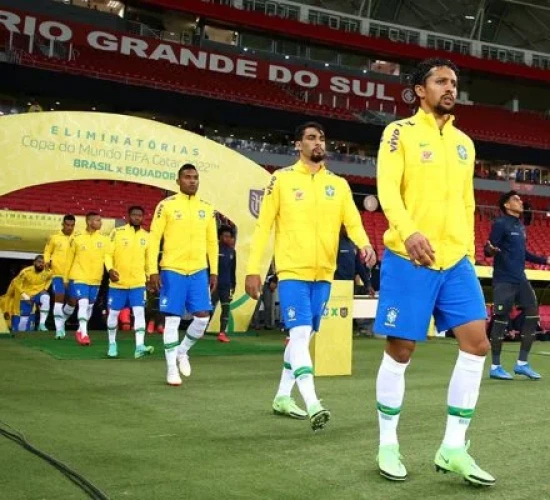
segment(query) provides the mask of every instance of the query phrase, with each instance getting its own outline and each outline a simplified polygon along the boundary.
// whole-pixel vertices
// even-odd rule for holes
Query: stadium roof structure
[[[550,0],[374,0],[294,0],[299,3],[377,20],[445,34],[540,52],[550,53]]]

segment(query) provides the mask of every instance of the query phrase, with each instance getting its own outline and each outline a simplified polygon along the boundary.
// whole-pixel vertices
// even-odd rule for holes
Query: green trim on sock
[[[395,408],[389,407],[377,402],[376,406],[378,411],[386,415],[393,416],[399,415],[401,411],[401,407]]]
[[[65,317],[64,315],[58,316],[60,315],[54,315],[54,319],[64,319]]]
[[[313,368],[308,366],[304,366],[299,368],[294,371],[294,377],[297,378],[303,375],[308,375],[306,374],[313,375]]]
[[[81,321],[86,321],[87,323],[88,319],[87,317],[78,317],[78,321],[80,322]]]
[[[179,342],[175,341],[177,342],[167,343],[164,344],[164,349],[167,350],[173,349],[178,347],[179,346]]]
[[[448,406],[448,415],[453,416],[454,416],[466,419],[470,419],[474,416],[475,409],[466,409],[450,406]]]
[[[136,333],[140,332],[144,332],[146,331],[145,328],[139,328],[141,329],[136,329],[135,331]]]
[[[192,340],[196,342],[199,340],[200,340],[201,337],[194,337],[190,335],[186,332],[185,336]]]
[[[290,363],[284,362],[284,369],[286,369],[291,370],[292,368]]]

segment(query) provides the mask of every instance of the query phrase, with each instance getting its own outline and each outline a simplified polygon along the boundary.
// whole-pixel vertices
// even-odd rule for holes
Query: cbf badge
[[[457,148],[458,155],[461,160],[467,160],[468,158],[468,154],[466,149],[465,146],[461,145],[458,145]]]
[[[198,214],[200,219],[204,219],[206,214],[204,210],[199,210]]]

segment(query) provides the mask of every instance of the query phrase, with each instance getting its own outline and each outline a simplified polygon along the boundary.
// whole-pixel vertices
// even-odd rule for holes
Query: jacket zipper
[[[318,261],[318,216],[317,218],[318,210],[318,195],[316,186],[315,175],[317,174],[311,174],[311,176],[313,187],[314,196],[315,204],[315,212],[314,217],[315,223],[314,228],[315,226],[315,256],[314,258],[315,266],[314,270],[315,274],[314,281],[318,280],[317,279]]]
[[[446,199],[448,199],[449,173],[449,170],[447,157],[446,144],[445,139],[443,135],[443,129],[440,129],[440,137],[443,144],[444,163],[445,173],[445,183]],[[440,271],[444,271],[444,266],[445,260],[443,257],[443,241],[447,233],[448,213],[448,204],[446,207],[443,228],[443,236],[439,242],[438,247],[438,251],[441,255],[441,261],[439,267]]]

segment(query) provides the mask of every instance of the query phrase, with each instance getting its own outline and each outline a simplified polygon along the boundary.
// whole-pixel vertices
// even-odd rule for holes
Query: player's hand
[[[51,264],[52,263],[49,262],[45,263],[45,269],[46,271],[50,271],[51,269]]]
[[[497,253],[501,251],[499,247],[493,246],[491,242],[488,240],[485,245],[486,249],[488,249],[491,254],[491,255],[495,255]],[[550,260],[550,257],[549,258]]]
[[[218,282],[218,276],[214,274],[211,274],[210,276],[209,285],[210,289],[210,293],[212,293],[216,290]]]
[[[245,279],[245,291],[252,299],[257,300],[260,298],[261,292],[261,288],[262,284],[260,275],[247,275]]]
[[[368,295],[371,297],[375,297],[376,293],[376,292],[372,286],[369,286],[368,289]]]
[[[20,297],[21,297],[21,300],[26,301],[30,301],[30,296],[28,294],[24,293],[22,293]]]
[[[151,274],[149,278],[149,288],[151,291],[156,293],[160,291],[161,285],[160,275],[158,274]]]
[[[119,273],[114,269],[111,269],[109,272],[109,277],[112,282],[118,282],[120,279]]]
[[[369,245],[367,245],[360,250],[360,255],[361,259],[365,264],[367,267],[371,268],[376,264],[377,258],[376,253],[373,247]]]
[[[404,243],[408,254],[412,262],[416,264],[417,263],[423,266],[430,266],[434,264],[435,260],[435,253],[428,239],[417,231],[407,238]]]

